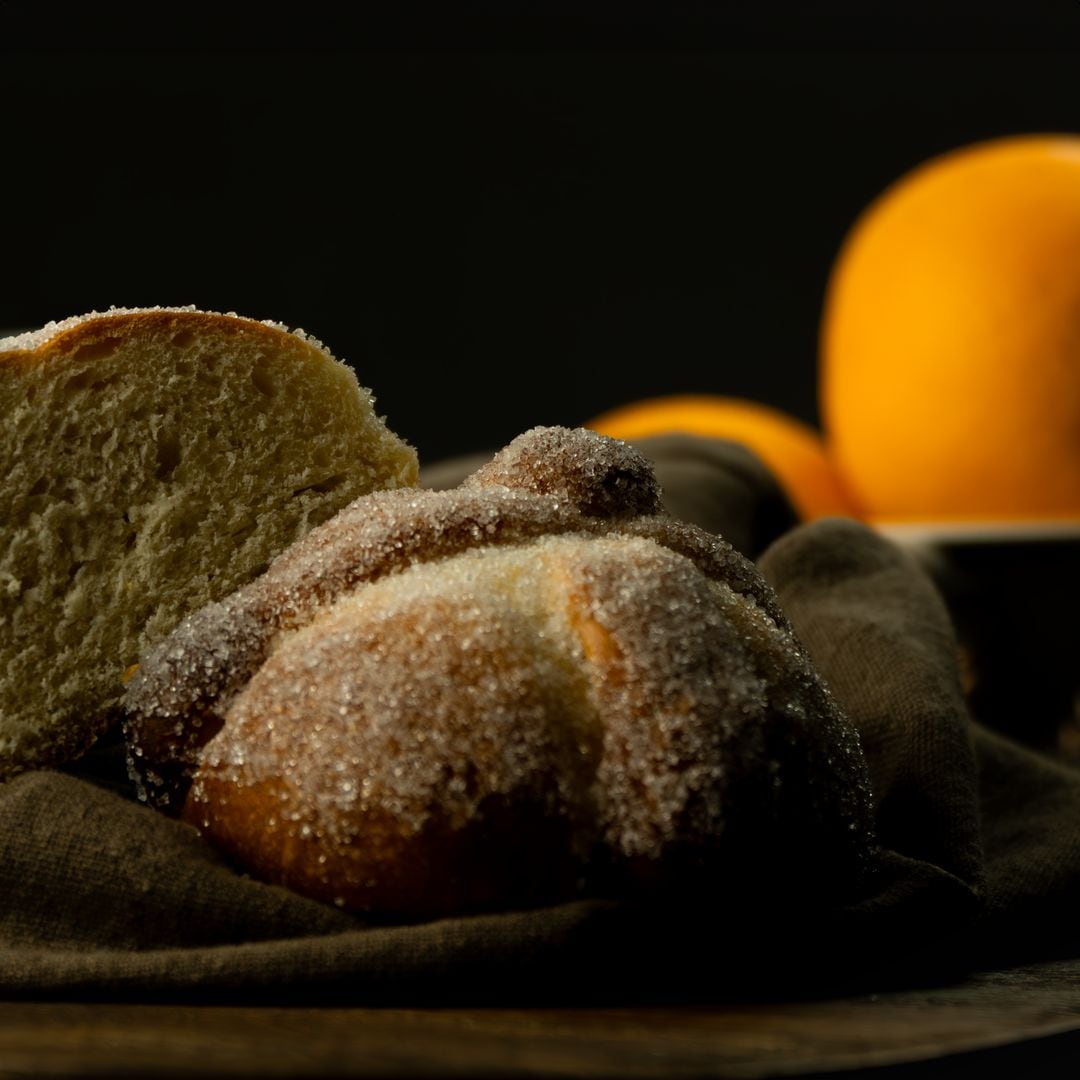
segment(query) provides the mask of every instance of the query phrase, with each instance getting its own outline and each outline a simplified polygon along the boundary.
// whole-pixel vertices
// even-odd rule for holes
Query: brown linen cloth
[[[873,783],[879,846],[862,893],[841,904],[823,901],[818,881],[802,880],[748,911],[740,881],[733,881],[727,902],[688,896],[667,907],[595,899],[545,909],[380,927],[236,873],[190,829],[131,800],[119,762],[122,747],[107,744],[71,770],[27,773],[0,787],[0,998],[392,1003],[710,999],[880,986],[894,979],[940,977],[945,970],[1080,951],[1074,911],[1080,898],[1080,772],[985,729],[973,720],[960,688],[954,636],[943,600],[923,571],[901,551],[856,522],[834,519],[800,527],[772,477],[745,449],[717,440],[672,437],[640,444],[655,462],[670,511],[721,533],[758,560],[823,676],[861,733]],[[448,486],[475,462],[447,463],[425,474],[429,486]]]

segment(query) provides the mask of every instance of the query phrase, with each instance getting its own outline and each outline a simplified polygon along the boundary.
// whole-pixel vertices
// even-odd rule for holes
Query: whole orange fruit
[[[626,440],[676,432],[733,440],[749,448],[771,470],[800,516],[806,520],[829,515],[858,516],[858,511],[825,454],[820,435],[813,428],[776,409],[747,400],[713,395],[674,395],[639,401],[608,411],[584,425],[603,434]]]
[[[917,167],[884,192],[856,221],[842,247],[828,286],[821,331],[820,406],[831,456],[856,499],[871,518],[882,520],[1047,520],[1080,518],[1080,136],[1012,136],[961,148]]]

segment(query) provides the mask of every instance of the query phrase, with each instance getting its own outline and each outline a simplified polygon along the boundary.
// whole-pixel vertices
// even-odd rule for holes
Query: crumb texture
[[[386,428],[352,371],[310,340],[272,324],[184,309],[145,309],[79,317],[0,343],[0,406],[6,421],[0,464],[3,481],[0,558],[0,777],[29,766],[59,762],[85,748],[115,713],[128,669],[189,612],[230,593],[261,571],[280,551],[363,492],[415,482],[415,454]]]

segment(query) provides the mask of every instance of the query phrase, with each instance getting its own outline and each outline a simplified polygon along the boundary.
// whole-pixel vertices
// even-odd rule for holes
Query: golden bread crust
[[[723,540],[663,515],[652,471],[627,445],[581,430],[533,429],[457,489],[439,492],[385,492],[363,497],[280,556],[264,575],[226,601],[197,613],[143,663],[127,694],[128,730],[145,798],[184,816],[239,862],[266,880],[379,917],[419,918],[690,881],[713,888],[762,841],[780,861],[812,848],[851,862],[868,841],[868,794],[858,739],[816,677],[763,578]]]
[[[315,339],[270,320],[257,320],[230,313],[207,312],[190,307],[162,308],[115,308],[102,312],[94,312],[51,323],[42,328],[0,340],[0,365],[47,362],[54,357],[69,355],[81,349],[93,349],[110,336],[119,333],[155,334],[174,332],[211,332],[216,335],[243,334],[262,340],[269,345],[280,346],[284,335],[330,356],[327,349]]]

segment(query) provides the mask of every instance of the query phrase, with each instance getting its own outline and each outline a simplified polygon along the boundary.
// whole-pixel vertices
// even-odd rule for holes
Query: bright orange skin
[[[676,432],[728,439],[745,445],[771,469],[804,521],[825,516],[859,516],[859,511],[826,455],[821,438],[813,428],[773,408],[747,400],[710,395],[676,395],[635,402],[602,414],[584,425],[604,435],[626,439]]]
[[[831,457],[866,514],[875,520],[1047,520],[1080,518],[1080,136],[1008,137],[964,148],[932,160],[898,180],[856,221],[839,255],[828,289],[821,332],[820,403]]]

